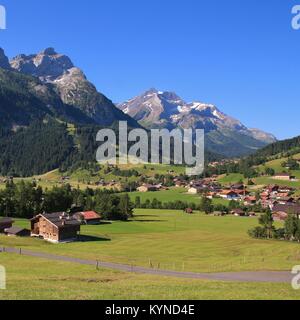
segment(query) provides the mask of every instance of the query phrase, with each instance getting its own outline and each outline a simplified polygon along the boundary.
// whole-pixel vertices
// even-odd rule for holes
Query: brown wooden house
[[[13,219],[9,218],[0,218],[0,233],[4,233],[5,229],[11,228],[14,222]]]
[[[38,215],[31,220],[31,236],[38,237],[42,238],[48,241],[56,243],[63,242],[73,241],[78,238],[78,234],[80,230],[81,223],[74,218],[63,212],[58,213],[54,213],[50,214],[43,213]]]

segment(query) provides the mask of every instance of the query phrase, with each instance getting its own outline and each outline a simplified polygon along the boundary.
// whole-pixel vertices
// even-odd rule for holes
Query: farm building
[[[87,211],[85,212],[79,212],[74,214],[73,217],[78,221],[83,224],[90,225],[97,225],[101,223],[101,216],[96,213],[97,212],[91,211]]]
[[[11,228],[14,222],[13,219],[9,218],[0,218],[0,233],[4,233],[5,229],[10,228]]]
[[[246,215],[244,210],[237,208],[239,209],[234,209],[231,211],[231,215],[232,214],[238,217],[242,217]]]
[[[14,226],[9,228],[8,228],[4,230],[5,235],[10,236],[25,237],[29,237],[30,235],[30,230],[27,229]]]
[[[272,177],[276,180],[281,180],[288,181],[296,179],[294,178],[296,177],[292,176],[288,173],[279,173],[273,176],[275,177]]]
[[[38,215],[31,220],[31,236],[38,237],[42,238],[50,242],[56,243],[63,242],[67,242],[76,240],[80,231],[81,222],[78,221],[74,218],[63,212],[58,213],[54,213],[50,214],[43,213]]]
[[[153,185],[148,184],[144,184],[136,189],[140,192],[153,192],[158,191],[158,187]]]

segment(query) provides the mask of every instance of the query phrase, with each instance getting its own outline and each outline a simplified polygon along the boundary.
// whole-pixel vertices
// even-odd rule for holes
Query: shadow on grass
[[[111,241],[111,239],[106,237],[99,237],[83,235],[80,235],[78,239],[79,242],[104,242]]]
[[[142,218],[146,217],[150,217],[155,218],[160,216],[156,215],[139,215],[141,214],[135,216],[139,217],[143,217]]]
[[[159,220],[147,219],[149,220],[145,219],[133,219],[135,220],[130,220],[127,222],[138,222],[145,223],[149,223],[153,222],[151,223],[162,222],[167,222],[167,220]]]

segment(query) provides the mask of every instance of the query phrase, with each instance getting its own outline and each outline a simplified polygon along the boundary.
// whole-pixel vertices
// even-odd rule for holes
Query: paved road
[[[81,259],[64,256],[59,256],[40,252],[36,252],[23,249],[22,250],[15,248],[0,248],[0,252],[16,253],[28,256],[37,257],[57,261],[76,263],[84,265],[88,265],[116,270],[136,273],[180,278],[197,279],[220,281],[241,282],[256,282],[279,283],[291,283],[293,276],[291,272],[283,271],[244,272],[216,273],[203,273],[181,272],[162,270],[153,269],[114,263]]]

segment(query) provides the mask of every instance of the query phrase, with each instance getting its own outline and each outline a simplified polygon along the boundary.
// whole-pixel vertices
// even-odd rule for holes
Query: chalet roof
[[[248,201],[256,201],[256,197],[254,196],[248,196],[243,200]]]
[[[237,196],[237,192],[232,190],[224,190],[220,193],[223,195],[225,195],[236,194]]]
[[[79,214],[86,220],[90,220],[101,219],[100,215],[99,215],[94,211],[88,211],[84,212],[76,213]]]
[[[5,229],[5,233],[11,234],[12,235],[16,235],[22,232],[23,231],[25,231],[29,233],[30,231],[27,229],[15,226],[13,226],[13,227]]]
[[[12,223],[15,221],[11,218],[5,217],[4,218],[0,218],[0,224],[3,224]]]
[[[300,214],[300,206],[299,204],[295,204],[291,203],[290,204],[286,204],[282,205],[283,204],[278,204],[274,206],[272,211],[275,212],[281,212],[295,214]]]
[[[231,188],[234,189],[241,189],[245,187],[244,184],[240,183],[238,183],[231,185]]]
[[[63,228],[67,226],[78,226],[82,224],[74,218],[70,216],[64,212],[59,212],[57,213],[49,213],[51,214],[45,213],[41,214],[32,219],[33,220],[40,216],[42,216],[47,220],[59,228]]]
[[[245,211],[239,208],[235,209],[234,209],[231,211],[237,214],[243,214],[244,212]]]

